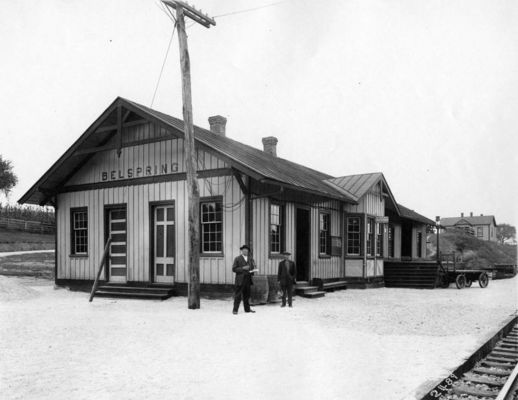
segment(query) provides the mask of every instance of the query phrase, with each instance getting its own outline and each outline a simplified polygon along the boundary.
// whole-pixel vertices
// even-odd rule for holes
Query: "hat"
[[[250,251],[250,247],[249,246],[245,244],[246,245],[242,245],[240,248],[240,250],[242,250],[246,248],[246,249]]]
[[[291,255],[291,253],[287,251],[283,251],[282,253],[281,251],[281,255],[287,255],[287,256]]]

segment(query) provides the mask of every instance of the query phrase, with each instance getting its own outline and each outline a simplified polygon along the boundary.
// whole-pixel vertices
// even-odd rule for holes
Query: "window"
[[[270,233],[269,237],[270,243],[270,253],[275,254],[280,254],[280,252],[284,250],[284,237],[283,228],[284,208],[282,205],[271,203],[270,206]]]
[[[202,253],[222,253],[223,245],[223,231],[222,200],[213,200],[211,201],[204,201],[200,202],[201,211],[200,215],[201,229],[201,236],[200,241]]]
[[[77,209],[71,209],[71,253],[75,255],[87,255],[88,251],[88,217],[87,208],[81,208]]]
[[[376,256],[382,256],[383,254],[383,232],[384,226],[381,222],[376,225],[377,226],[376,241]]]
[[[390,225],[388,229],[388,257],[393,258],[394,258],[394,226]]]
[[[477,227],[477,237],[483,237],[483,227]]]
[[[417,232],[417,256],[418,258],[422,258],[422,232]]]
[[[347,217],[347,255],[360,255],[361,245],[361,221],[360,217]]]
[[[374,256],[374,240],[375,224],[374,219],[368,217],[367,222],[367,256]]]
[[[331,242],[330,233],[330,215],[326,213],[320,213],[319,220],[319,255],[331,255],[330,246]]]

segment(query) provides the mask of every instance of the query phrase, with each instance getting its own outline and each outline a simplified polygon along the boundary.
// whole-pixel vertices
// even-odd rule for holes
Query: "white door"
[[[175,274],[175,249],[176,245],[175,240],[175,210],[174,205],[162,205],[155,206],[154,213],[154,255],[153,259],[154,277],[154,281],[158,283],[173,283]]]
[[[120,209],[111,209],[108,211],[109,233],[112,239],[109,254],[109,282],[125,283],[127,279],[127,230],[126,209],[122,208]]]

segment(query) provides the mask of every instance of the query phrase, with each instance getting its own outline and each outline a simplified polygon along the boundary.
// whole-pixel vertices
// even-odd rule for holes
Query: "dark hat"
[[[249,246],[245,244],[246,245],[242,245],[240,248],[240,250],[242,250],[246,248],[246,249],[250,251],[250,247]]]
[[[283,251],[282,253],[281,251],[281,255],[289,255],[287,256],[291,255],[291,253],[287,251]]]

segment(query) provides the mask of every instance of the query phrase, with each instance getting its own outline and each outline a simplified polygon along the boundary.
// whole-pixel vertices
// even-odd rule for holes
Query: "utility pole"
[[[190,64],[184,15],[208,28],[216,23],[213,19],[203,14],[186,3],[178,0],[161,0],[164,4],[176,10],[176,21],[178,32],[182,81],[183,118],[184,122],[184,153],[188,194],[188,227],[189,249],[188,272],[189,277],[188,286],[188,309],[200,309],[200,283],[199,250],[199,187],[197,179],[197,162],[194,135],[191,88]]]

